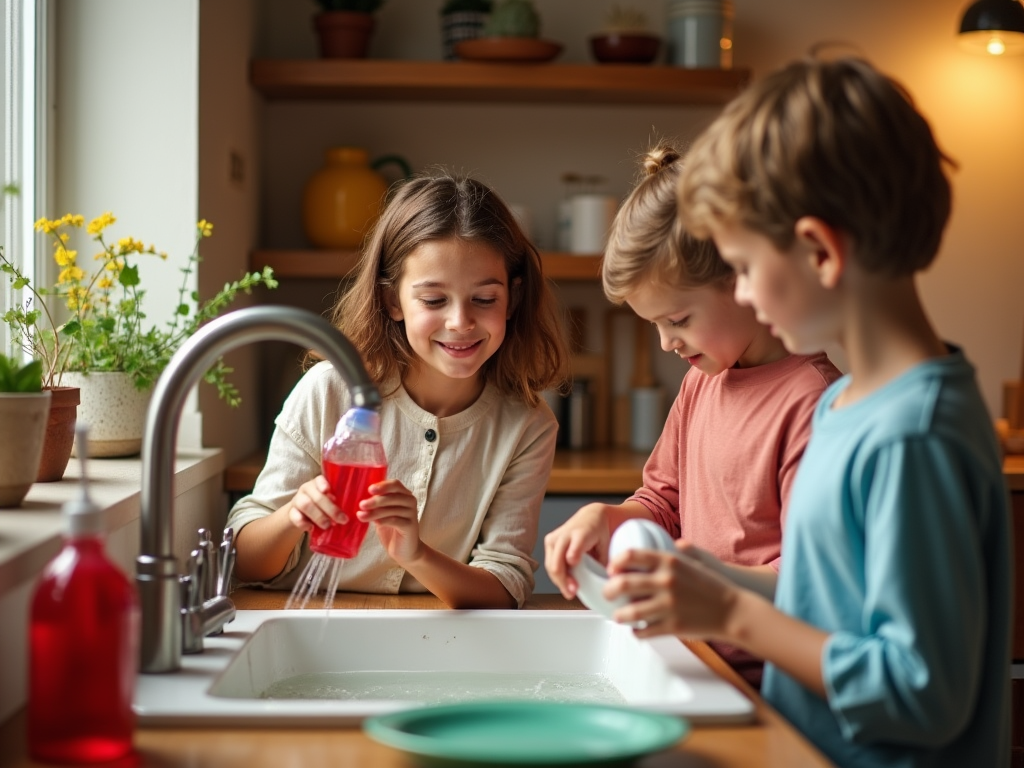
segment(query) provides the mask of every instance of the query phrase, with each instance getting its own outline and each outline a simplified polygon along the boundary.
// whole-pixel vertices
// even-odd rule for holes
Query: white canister
[[[732,0],[671,0],[668,11],[671,60],[674,65],[689,68],[716,68],[729,69],[732,65],[732,29],[734,13]]]
[[[612,196],[597,194],[579,194],[570,198],[570,252],[576,254],[603,254],[617,207],[617,200]]]
[[[630,392],[631,417],[630,422],[630,447],[635,451],[649,452],[653,449],[661,434],[666,416],[664,405],[664,391],[659,387],[634,387]]]
[[[523,204],[511,203],[509,208],[513,214],[526,238],[532,242],[534,241],[532,221],[532,216],[529,208]]]

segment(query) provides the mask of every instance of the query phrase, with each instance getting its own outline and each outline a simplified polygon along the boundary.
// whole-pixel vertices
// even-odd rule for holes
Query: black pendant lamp
[[[1024,53],[1024,7],[1019,0],[977,0],[965,12],[961,21],[958,38],[962,47],[966,50],[993,55],[1014,54]]]

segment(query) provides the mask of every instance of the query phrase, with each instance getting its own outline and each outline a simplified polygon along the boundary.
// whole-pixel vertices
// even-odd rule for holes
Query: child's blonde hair
[[[639,180],[617,213],[612,226],[602,265],[602,281],[605,294],[612,303],[621,304],[644,281],[658,281],[679,287],[698,287],[711,284],[725,284],[733,274],[729,266],[721,259],[712,240],[698,240],[685,231],[678,216],[677,183],[682,166],[681,153],[668,142],[660,142],[644,156]]]
[[[805,215],[819,218],[852,238],[855,259],[868,271],[903,277],[929,266],[937,253],[951,207],[951,189],[942,166],[954,164],[938,147],[930,128],[903,87],[858,58],[823,61],[809,58],[792,64],[754,84],[736,97],[693,145],[680,181],[679,200],[683,221],[690,230],[705,236],[716,222],[738,225],[764,235],[782,252],[793,246],[796,221]]]
[[[369,375],[379,384],[401,376],[416,357],[407,340],[403,322],[392,320],[386,302],[389,292],[397,290],[406,258],[422,243],[436,240],[459,239],[486,242],[504,257],[509,279],[510,314],[503,343],[483,367],[483,376],[503,393],[533,406],[539,402],[538,391],[563,386],[567,368],[565,337],[555,299],[543,275],[539,253],[522,232],[512,212],[496,193],[477,180],[440,171],[411,178],[394,189],[375,227],[366,241],[357,273],[334,307],[332,321],[360,352]]]

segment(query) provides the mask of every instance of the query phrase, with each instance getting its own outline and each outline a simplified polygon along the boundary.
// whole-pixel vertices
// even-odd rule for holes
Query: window
[[[0,34],[5,39],[3,80],[0,84],[0,145],[2,149],[2,208],[0,212],[0,242],[6,255],[35,283],[36,267],[36,239],[32,227],[37,211],[42,210],[48,187],[47,139],[48,67],[48,0],[1,0],[3,11],[0,21]],[[6,311],[20,296],[11,289],[9,280],[4,280],[0,292],[0,311]],[[0,324],[0,340],[4,351],[11,351],[7,324]]]

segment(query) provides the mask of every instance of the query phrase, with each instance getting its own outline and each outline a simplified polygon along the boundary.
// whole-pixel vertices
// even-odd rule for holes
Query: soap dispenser
[[[132,706],[138,661],[139,609],[134,583],[105,554],[102,509],[91,501],[86,473],[86,427],[80,423],[76,426],[77,453],[81,463],[80,497],[66,503],[62,509],[65,533],[63,548],[44,570],[33,594],[30,610],[27,730],[29,755],[36,761],[68,763],[91,763],[112,760],[132,755],[135,718]]]

